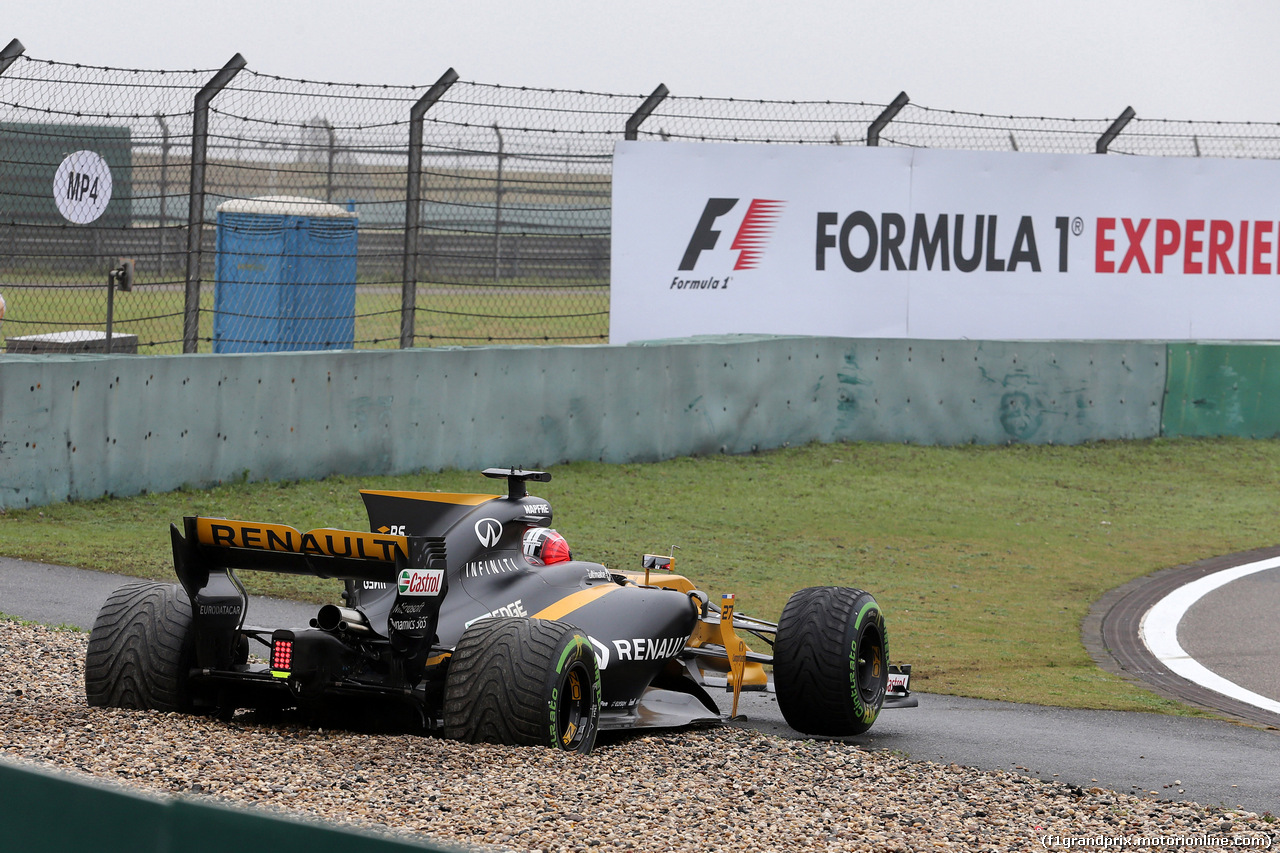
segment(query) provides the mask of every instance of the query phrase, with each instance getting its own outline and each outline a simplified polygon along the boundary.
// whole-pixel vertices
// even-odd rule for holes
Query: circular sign
[[[93,151],[81,150],[68,155],[60,164],[55,174],[53,185],[54,200],[65,219],[75,224],[87,224],[99,219],[112,197],[112,179],[109,166],[103,158]]]

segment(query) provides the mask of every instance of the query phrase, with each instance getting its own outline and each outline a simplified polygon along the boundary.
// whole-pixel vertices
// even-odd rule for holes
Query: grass
[[[790,592],[807,585],[856,585],[875,592],[889,619],[892,660],[916,664],[916,686],[923,691],[1062,706],[1171,712],[1180,707],[1095,667],[1080,642],[1080,624],[1091,603],[1108,590],[1163,567],[1276,543],[1280,538],[1275,508],[1280,442],[1224,439],[1094,443],[1075,447],[1030,446],[933,448],[875,444],[816,445],[745,456],[684,458],[653,464],[612,465],[579,463],[553,467],[554,480],[535,491],[550,501],[576,556],[619,568],[638,567],[639,554],[676,548],[677,569],[714,595],[734,591],[744,613],[775,619]],[[66,504],[0,514],[0,554],[171,580],[167,524],[186,514],[206,514],[281,522],[303,529],[327,526],[367,529],[358,487],[497,493],[501,485],[471,472],[420,473],[393,477],[335,477],[313,482],[226,484],[215,488]],[[254,590],[318,601],[334,600],[334,581],[243,573]]]
[[[11,622],[20,625],[38,625],[42,623],[19,618],[0,611],[0,621]],[[58,631],[81,633],[87,633],[85,630],[77,626],[63,623],[54,625],[44,626],[53,630]]]
[[[442,286],[421,284],[416,300],[415,339],[418,347],[453,344],[602,342],[607,339],[609,300],[607,287],[558,288],[536,285],[495,287]],[[84,328],[105,329],[107,302],[105,286],[96,288],[46,287],[19,287],[12,285],[2,288],[7,304],[6,321],[0,329],[9,338]],[[113,332],[137,335],[140,354],[178,353],[182,352],[184,294],[180,286],[167,285],[151,287],[140,285],[130,292],[117,292],[113,308]],[[399,348],[401,297],[399,285],[373,283],[357,286],[354,343],[360,349]],[[199,335],[202,352],[212,351],[214,286],[207,282],[202,289]]]

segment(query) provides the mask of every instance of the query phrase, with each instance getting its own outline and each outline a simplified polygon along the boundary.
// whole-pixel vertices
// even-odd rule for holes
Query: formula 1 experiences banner
[[[1041,340],[1268,340],[1280,338],[1280,163],[1271,161],[853,147],[645,142],[621,142],[614,149],[610,342],[735,333],[936,339]]]

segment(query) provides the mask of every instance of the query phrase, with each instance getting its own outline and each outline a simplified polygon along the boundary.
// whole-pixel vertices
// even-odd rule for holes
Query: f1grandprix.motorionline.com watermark
[[[1057,836],[1043,835],[1038,837],[1039,844],[1046,849],[1059,848],[1224,848],[1267,849],[1271,847],[1273,839],[1270,835],[1132,836]]]

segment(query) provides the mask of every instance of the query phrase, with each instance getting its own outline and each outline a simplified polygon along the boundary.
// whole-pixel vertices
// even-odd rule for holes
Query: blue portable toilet
[[[317,200],[292,195],[228,200],[217,207],[217,225],[213,335],[215,353],[267,352],[324,349],[348,349],[354,346],[354,323],[358,217],[353,211]]]

